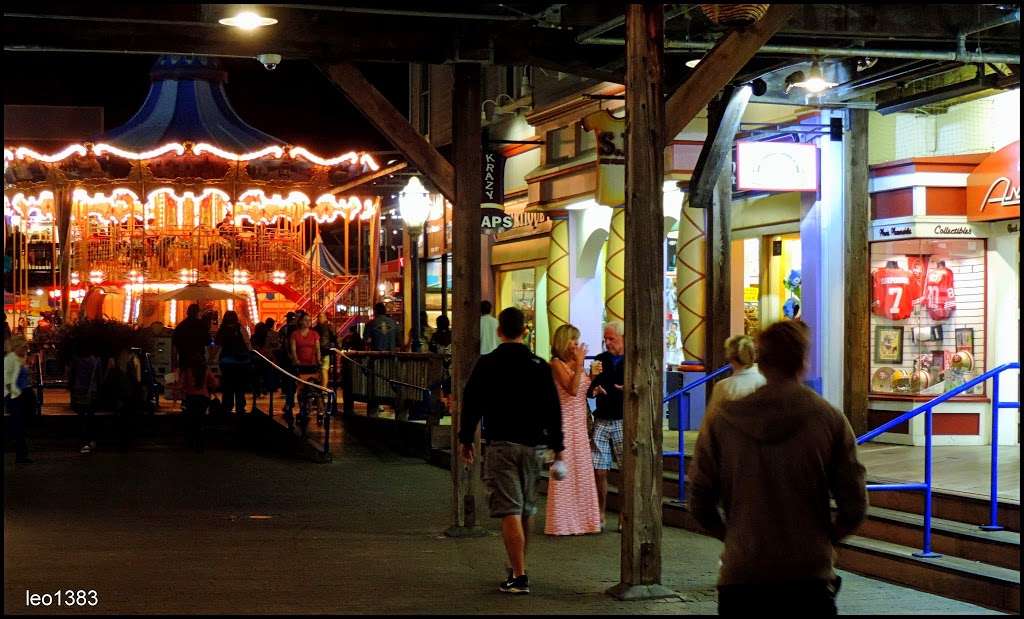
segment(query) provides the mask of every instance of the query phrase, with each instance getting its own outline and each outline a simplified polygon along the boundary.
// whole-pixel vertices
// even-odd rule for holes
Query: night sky
[[[226,89],[230,101],[242,119],[259,129],[292,144],[302,145],[319,154],[328,156],[351,150],[393,150],[391,146],[326,78],[314,65],[307,61],[286,58],[275,71],[268,71],[254,59],[221,59],[222,66],[230,74]],[[101,106],[105,108],[105,129],[112,129],[126,122],[142,105],[149,88],[149,70],[157,57],[152,55],[4,52],[4,104]],[[365,75],[405,115],[408,107],[408,65],[395,63],[360,64]]]

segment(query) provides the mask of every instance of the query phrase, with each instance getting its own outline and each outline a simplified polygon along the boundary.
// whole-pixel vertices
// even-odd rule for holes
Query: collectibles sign
[[[582,120],[583,129],[595,132],[597,155],[597,189],[595,197],[596,202],[605,206],[616,207],[625,205],[625,166],[626,156],[625,137],[626,123],[625,118],[617,118],[605,109],[589,115]]]
[[[966,193],[967,204],[966,213],[969,221],[987,221],[1020,218],[1019,142],[1017,141],[994,153],[981,162],[968,177]]]
[[[942,220],[923,221],[919,219],[911,220],[909,218],[901,223],[895,223],[877,224],[872,227],[872,241],[893,240],[905,238],[986,238],[989,230],[985,224],[977,225],[967,222],[962,219],[958,221]]]
[[[504,175],[505,157],[496,152],[485,150],[483,154],[482,194],[483,198],[481,205],[482,210],[481,221],[481,232],[488,234],[494,234],[508,229],[513,226],[513,221],[510,215],[505,214],[503,206],[504,194]]]
[[[818,158],[817,147],[812,144],[797,144],[791,143],[742,141],[736,143],[737,175],[737,190],[817,192],[818,188]]]

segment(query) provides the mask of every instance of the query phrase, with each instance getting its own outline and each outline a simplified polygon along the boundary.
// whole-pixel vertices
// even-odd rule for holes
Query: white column
[[[802,285],[802,317],[812,330],[812,342],[810,366],[806,381],[818,386],[823,397],[838,408],[842,408],[844,346],[868,346],[867,342],[843,342],[845,305],[844,244],[845,214],[844,202],[845,172],[843,165],[843,142],[832,142],[827,134],[816,140],[820,153],[820,180],[819,199],[806,209],[801,221]],[[827,125],[831,116],[842,112],[824,111],[813,122]]]

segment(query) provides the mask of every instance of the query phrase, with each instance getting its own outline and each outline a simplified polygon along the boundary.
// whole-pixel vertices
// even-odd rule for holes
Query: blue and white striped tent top
[[[124,149],[138,152],[152,149],[174,142],[209,143],[222,149],[237,153],[251,152],[273,145],[285,145],[282,141],[249,125],[240,118],[229,103],[224,88],[228,76],[220,68],[215,59],[199,56],[165,56],[158,58],[151,72],[152,82],[146,99],[139,111],[125,124],[103,134],[102,141]]]

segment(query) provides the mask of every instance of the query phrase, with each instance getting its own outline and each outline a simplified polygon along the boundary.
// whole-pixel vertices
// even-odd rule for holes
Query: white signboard
[[[791,143],[741,141],[736,143],[737,183],[737,190],[817,192],[818,188],[818,158],[817,147],[812,144],[797,144]]]

